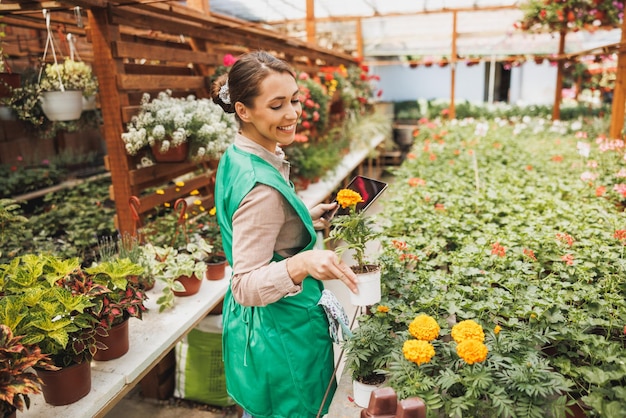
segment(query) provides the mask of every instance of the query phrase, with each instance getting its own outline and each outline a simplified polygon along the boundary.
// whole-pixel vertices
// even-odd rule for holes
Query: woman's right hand
[[[357,277],[350,267],[341,260],[334,251],[328,250],[309,250],[295,255],[287,260],[287,270],[294,283],[299,284],[309,275],[318,280],[340,280],[354,293],[358,293],[357,288]]]

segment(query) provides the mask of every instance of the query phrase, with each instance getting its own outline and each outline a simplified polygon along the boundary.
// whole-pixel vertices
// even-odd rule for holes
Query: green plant
[[[224,250],[222,242],[222,237],[216,215],[216,209],[214,206],[212,209],[198,216],[195,220],[198,227],[197,229],[198,243],[204,249],[207,254],[205,261],[211,263],[221,261],[225,259]]]
[[[349,208],[348,214],[337,214],[331,221],[332,228],[329,235],[328,239],[343,241],[335,250],[340,257],[347,250],[353,250],[356,263],[352,268],[355,273],[368,272],[368,266],[365,254],[366,244],[372,240],[377,236],[372,219],[365,216],[364,211],[356,211],[356,205],[363,200],[359,193],[349,189],[341,189],[337,194],[337,201],[341,208]]]
[[[385,317],[383,312],[375,312],[369,315],[362,315],[358,318],[359,322],[359,326],[353,331],[353,335],[344,341],[342,347],[345,351],[345,366],[350,372],[352,379],[365,384],[378,384],[385,380],[384,375],[389,358],[389,348],[393,341],[392,329]]]
[[[40,347],[26,345],[21,342],[23,336],[14,336],[12,330],[4,324],[0,324],[0,416],[4,417],[16,410],[23,411],[31,406],[29,395],[41,394],[41,380],[31,368],[35,366],[49,370],[58,369],[49,363],[49,359],[47,355],[41,353]]]
[[[109,291],[103,286],[93,283],[81,268],[78,259],[62,259],[48,255],[27,254],[15,258],[8,264],[0,265],[0,270],[3,296],[0,300],[0,323],[7,325],[15,335],[23,335],[23,343],[29,345],[37,345],[44,354],[48,355],[55,365],[61,367],[90,360],[98,348],[104,348],[95,340],[96,333],[106,335],[106,330],[99,325],[94,315],[95,300]]]
[[[96,300],[94,311],[96,317],[99,321],[101,326],[108,330],[113,326],[118,324],[131,317],[142,319],[143,312],[147,309],[143,302],[148,298],[142,288],[136,283],[129,281],[129,277],[142,275],[144,271],[142,266],[134,263],[128,258],[112,257],[101,261],[92,267],[84,269],[86,273],[93,276],[94,282],[105,287],[109,290],[103,297]]]
[[[232,141],[237,130],[237,126],[233,115],[224,113],[221,108],[209,99],[198,99],[192,95],[185,98],[172,97],[172,91],[160,92],[157,97],[151,100],[149,94],[145,93],[142,97],[140,112],[133,117],[122,137],[128,155],[137,155],[142,149],[155,145],[161,153],[173,147],[177,147],[186,142],[190,143],[189,157],[193,159],[218,158]]]
[[[150,271],[156,279],[162,282],[164,286],[162,295],[157,300],[160,312],[165,310],[174,306],[174,291],[181,292],[185,290],[184,286],[177,280],[182,276],[195,277],[199,280],[203,280],[206,270],[206,264],[203,260],[205,252],[197,244],[190,243],[183,249],[178,249],[170,247],[161,247],[151,244],[147,244],[143,246],[146,255],[146,259],[150,261]]]
[[[26,226],[28,219],[21,214],[20,206],[14,201],[10,199],[0,199],[0,241],[2,245],[0,248],[0,263],[4,260],[9,260],[16,256],[22,249],[20,237],[23,237],[27,230]]]

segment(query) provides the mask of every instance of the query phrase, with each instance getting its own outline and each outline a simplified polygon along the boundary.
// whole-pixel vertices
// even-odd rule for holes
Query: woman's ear
[[[235,111],[241,120],[245,122],[248,122],[249,120],[246,106],[242,103],[240,102],[236,102],[235,105]]]

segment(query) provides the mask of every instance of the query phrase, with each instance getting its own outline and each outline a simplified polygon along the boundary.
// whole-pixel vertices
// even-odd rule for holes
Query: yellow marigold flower
[[[419,340],[427,341],[431,341],[437,338],[440,332],[440,328],[436,321],[431,317],[425,314],[421,314],[416,317],[409,325],[409,330],[410,334]]]
[[[482,327],[473,320],[464,320],[455,325],[452,329],[451,334],[452,338],[458,343],[460,343],[466,340],[475,340],[480,342],[484,342],[484,333]]]
[[[500,327],[502,326],[496,325],[494,329],[494,333],[497,335],[499,334],[502,328]]]
[[[435,353],[434,347],[429,342],[420,340],[407,340],[403,345],[403,353],[406,359],[419,365],[430,362]]]
[[[186,184],[182,181],[178,181],[174,184],[179,187],[182,187]]]
[[[159,195],[164,195],[165,193],[165,191],[161,189],[157,189],[155,193]]]
[[[469,339],[459,343],[457,346],[457,354],[468,364],[472,364],[485,361],[488,353],[488,349],[486,345],[481,342],[476,340]]]
[[[384,305],[380,305],[378,306],[377,307],[377,312],[383,313],[387,313],[389,311],[389,307],[388,307]]]
[[[210,209],[209,213],[211,216],[215,216],[216,214],[216,207],[214,207]]]
[[[192,191],[191,190],[190,195],[195,196],[195,195],[199,195],[199,191],[197,189]]]
[[[343,208],[351,207],[355,205],[360,202],[363,202],[361,195],[357,192],[347,189],[343,189],[338,192],[337,197],[337,201],[341,206]]]
[[[203,203],[202,202],[200,199],[197,199],[193,201],[194,205],[199,206]]]

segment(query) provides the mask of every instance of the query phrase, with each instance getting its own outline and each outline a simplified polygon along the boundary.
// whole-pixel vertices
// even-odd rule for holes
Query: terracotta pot
[[[183,292],[174,291],[174,296],[190,296],[198,293],[202,283],[202,281],[197,278],[195,274],[191,276],[182,276],[175,280],[180,281],[183,286],[187,289]]]
[[[91,366],[89,361],[84,362],[67,367],[62,368],[56,371],[36,369],[37,375],[43,380],[42,390],[46,403],[56,406],[71,404],[86,396],[91,391]]]
[[[106,361],[118,358],[128,352],[129,348],[129,342],[128,319],[125,319],[122,323],[115,325],[108,330],[108,336],[105,337],[97,335],[96,339],[108,347],[106,350],[98,350],[95,354],[93,358],[98,361]]]
[[[156,162],[183,162],[187,160],[189,147],[188,141],[184,143],[177,147],[171,147],[164,153],[160,153],[160,144],[156,144],[151,147],[154,158]]]
[[[358,290],[358,294],[350,293],[350,299],[352,304],[356,306],[370,306],[381,301],[381,271],[379,266],[366,266],[371,270],[364,273],[356,273],[358,284],[357,283]]]
[[[227,263],[226,259],[218,262],[207,263],[207,268],[205,276],[207,280],[222,280],[225,276],[225,271]]]

